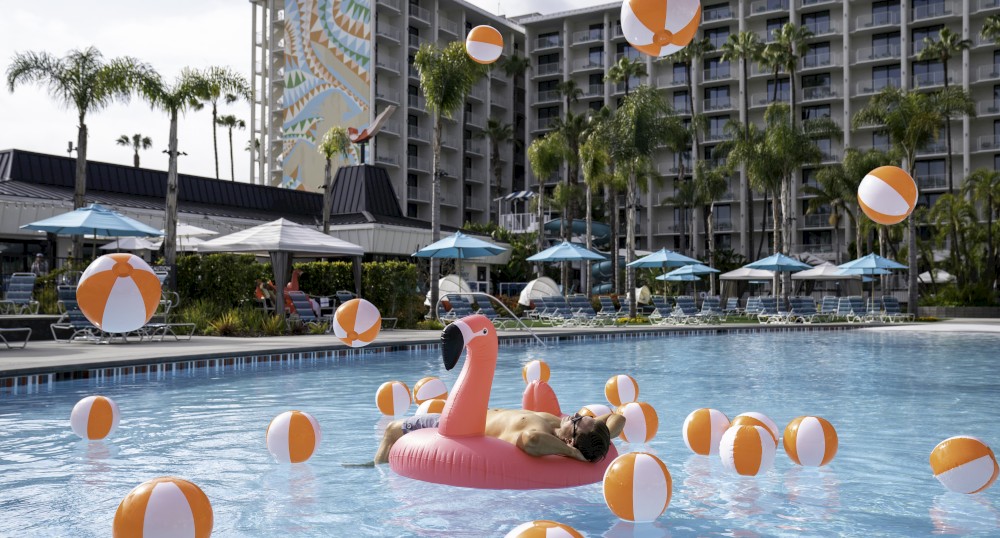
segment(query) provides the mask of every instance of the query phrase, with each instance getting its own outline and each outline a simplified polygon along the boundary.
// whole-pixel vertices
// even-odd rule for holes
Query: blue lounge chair
[[[835,296],[824,295],[819,310],[819,312],[823,319],[827,321],[835,321],[839,298]]]
[[[623,304],[621,308],[614,304],[612,297],[608,296],[599,296],[599,301],[601,305],[600,315],[613,320],[613,325],[628,325],[628,314],[627,309]],[[623,312],[622,308],[626,308]]]
[[[0,313],[11,315],[21,315],[28,314],[35,315],[38,313],[39,305],[38,301],[34,300],[33,293],[35,283],[36,275],[32,273],[13,273],[8,282],[4,297],[0,302]]]
[[[286,290],[286,294],[292,304],[294,315],[287,319],[289,325],[293,324],[296,320],[308,326],[312,327],[327,326],[326,321],[317,315],[313,309],[312,303],[309,297],[305,292],[294,290]]]
[[[759,313],[761,309],[761,296],[752,296],[748,298],[748,299],[744,309],[744,314],[751,317],[755,317]]]
[[[817,309],[815,301],[812,297],[803,296],[801,297],[792,297],[789,299],[790,303],[790,309],[788,315],[789,322],[812,323],[821,316]]]
[[[703,300],[701,309],[699,314],[706,323],[719,323],[725,316],[721,304],[721,299],[717,296],[706,296]]]
[[[725,316],[737,316],[743,314],[743,309],[739,306],[739,297],[728,297],[723,312]]]
[[[703,322],[706,318],[701,315],[692,296],[677,296],[675,299],[676,307],[673,309],[671,317],[678,323],[695,324]]]
[[[914,314],[902,312],[901,307],[897,298],[893,296],[882,296],[881,299],[883,309],[880,315],[881,322],[912,322],[915,318]]]

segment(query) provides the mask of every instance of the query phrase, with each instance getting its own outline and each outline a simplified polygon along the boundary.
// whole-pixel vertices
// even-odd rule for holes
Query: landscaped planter
[[[1000,318],[1000,307],[946,307],[937,306],[933,307],[919,307],[919,316],[924,317],[947,318]]]

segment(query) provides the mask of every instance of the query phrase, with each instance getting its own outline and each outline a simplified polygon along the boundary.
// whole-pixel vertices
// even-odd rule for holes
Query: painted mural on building
[[[285,0],[285,87],[282,99],[284,108],[282,161],[284,170],[281,186],[315,192],[323,183],[325,160],[317,153],[317,145],[326,131],[333,126],[362,127],[369,124],[371,72],[371,0]],[[351,154],[350,163],[357,163],[358,154]]]

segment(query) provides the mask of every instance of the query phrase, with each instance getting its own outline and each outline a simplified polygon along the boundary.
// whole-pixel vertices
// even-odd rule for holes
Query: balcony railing
[[[560,36],[549,36],[545,37],[540,37],[535,39],[535,50],[541,50],[543,49],[561,47],[562,45],[562,40]]]
[[[430,141],[430,130],[426,128],[422,128],[418,126],[414,125],[407,125],[407,136],[412,139],[415,139],[425,141]]]
[[[441,30],[450,33],[451,35],[458,36],[459,34],[459,24],[443,16],[439,16],[439,26]]]
[[[787,11],[789,8],[789,2],[786,0],[763,0],[761,1],[753,2],[750,7],[750,12],[751,16],[755,16],[782,11]]]
[[[949,16],[956,12],[954,2],[939,2],[913,8],[911,20],[914,22],[940,17]]]
[[[841,92],[839,87],[830,85],[832,86],[816,86],[803,88],[802,93],[802,101],[809,101],[835,98],[839,96]]]
[[[467,112],[465,116],[466,123],[469,125],[476,126],[481,128],[485,126],[485,120],[483,115],[471,112]]]
[[[923,88],[936,86],[940,86],[944,84],[945,76],[945,72],[931,72],[929,73],[914,74],[912,77],[913,87],[916,88]],[[948,82],[952,82],[951,77]]]
[[[603,41],[603,29],[596,29],[594,30],[587,30],[574,32],[572,41],[574,45],[588,43],[600,42]]]
[[[399,63],[397,60],[381,55],[377,57],[376,64],[377,66],[394,72],[398,74],[399,72]]]
[[[804,243],[800,245],[802,252],[821,253],[832,253],[834,249],[833,243]]]
[[[978,115],[982,116],[1000,114],[1000,101],[994,99],[992,100],[978,101],[977,107]]]
[[[895,59],[898,60],[901,55],[901,46],[898,44],[892,44],[873,47],[867,47],[856,50],[856,61],[859,63],[871,61],[875,61]]]
[[[553,117],[549,117],[545,118],[538,118],[536,130],[543,130],[552,128],[559,118]]]
[[[728,20],[732,19],[734,16],[733,11],[727,6],[716,8],[703,10],[703,22],[710,22]]]
[[[917,184],[919,189],[941,189],[947,187],[947,176],[944,174],[923,174],[917,176]]]
[[[385,88],[385,85],[382,85],[377,88],[376,93],[376,99],[377,99],[393,103],[399,105],[399,92],[389,89]]]
[[[376,36],[389,39],[397,43],[399,42],[400,34],[398,29],[382,24],[376,24]]]
[[[980,11],[984,10],[995,9],[1000,8],[1000,0],[979,0],[978,5]]]
[[[483,181],[483,177],[477,168],[473,166],[474,167],[466,167],[463,169],[464,175],[465,180],[482,183]]]
[[[978,142],[978,150],[991,151],[1000,150],[1000,136],[990,135],[980,136]]]
[[[771,92],[765,92],[761,93],[752,94],[750,102],[751,107],[757,107],[766,106],[772,103],[773,93]],[[789,93],[779,91],[775,102],[784,103],[788,103],[790,100]]]
[[[466,210],[470,210],[483,211],[483,202],[475,197],[469,196],[464,196],[464,205]]]
[[[901,83],[899,79],[877,79],[858,82],[856,85],[856,95],[869,95],[877,93],[886,87],[901,88]]]
[[[583,89],[582,97],[592,97],[603,96],[604,92],[604,84],[591,84]]]
[[[425,110],[425,102],[423,97],[418,95],[408,95],[407,103],[410,108],[421,110]]]
[[[994,64],[992,65],[987,65],[979,66],[977,70],[977,76],[976,80],[977,82],[1000,79],[1000,64]]]
[[[841,0],[799,0],[799,7],[808,7],[830,3],[834,3]]]
[[[838,33],[839,29],[833,24],[826,23],[826,24],[805,25],[803,26],[812,32],[812,37],[822,37],[832,35]]]
[[[541,76],[555,74],[561,72],[562,66],[562,62],[549,62],[551,63],[538,64],[536,67],[536,75]]]
[[[589,57],[574,62],[574,68],[577,70],[600,69],[604,69],[603,60],[597,61]]]
[[[379,164],[389,165],[391,166],[398,167],[398,162],[396,158],[397,157],[378,154],[375,157],[375,162]]]
[[[481,141],[477,140],[464,140],[463,145],[464,150],[468,153],[483,155],[483,146]]]
[[[934,141],[925,145],[916,151],[916,155],[924,155],[943,154],[947,152],[947,144],[943,141]]]
[[[429,203],[431,200],[431,193],[430,189],[411,186],[407,186],[407,193],[409,201],[424,202]]]
[[[657,83],[658,87],[665,88],[665,87],[682,86],[687,84],[687,80],[685,76],[681,75],[676,77],[671,73],[667,73],[659,76],[657,79]]]
[[[883,13],[861,15],[856,18],[856,29],[871,29],[885,27],[899,27],[901,20],[901,16],[899,12],[881,12]]]
[[[660,221],[656,225],[656,234],[662,235],[673,234],[681,233],[682,225],[677,223]]]
[[[562,97],[560,92],[556,90],[547,90],[538,92],[537,97],[536,103],[540,104],[542,103],[557,102],[561,101]]]
[[[833,53],[824,53],[820,54],[808,54],[801,59],[801,65],[803,69],[807,69],[827,67],[834,65],[840,65],[841,62],[839,54]]]
[[[431,15],[430,11],[422,7],[412,4],[410,4],[409,8],[411,17],[430,25],[431,19]]]
[[[399,122],[390,120],[385,123],[382,128],[380,133],[386,133],[392,135],[399,136],[400,130]]]
[[[705,82],[730,79],[732,75],[730,67],[720,67],[715,68],[703,69],[703,78]]]
[[[484,86],[477,85],[473,86],[469,93],[469,97],[470,97],[479,101],[485,101],[486,97],[486,90]]]
[[[384,0],[378,5],[387,7],[393,10],[398,13],[400,12],[400,0]]]
[[[829,221],[831,213],[827,212],[828,213],[817,213],[804,215],[804,227],[808,228],[825,227],[830,227]]]
[[[709,131],[705,133],[705,142],[713,142],[718,141],[727,140],[732,138],[731,134],[724,131]]]
[[[719,219],[713,218],[713,226],[714,232],[722,232],[731,231],[733,228],[733,222],[729,219]]]
[[[728,110],[732,108],[732,100],[728,97],[722,97],[718,98],[705,99],[704,103],[704,111],[717,111]]]
[[[537,230],[537,215],[534,213],[511,213],[509,214],[503,214],[499,215],[499,223],[500,227],[515,233],[520,233],[529,232]]]
[[[411,170],[426,172],[430,172],[430,163],[428,159],[417,156],[411,155],[407,155],[407,167]]]
[[[419,79],[420,75],[419,71],[414,65],[410,64],[409,66],[408,64],[408,76],[411,78],[415,79]]]

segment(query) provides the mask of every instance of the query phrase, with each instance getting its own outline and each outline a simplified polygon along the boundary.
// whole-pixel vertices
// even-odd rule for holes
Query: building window
[[[556,31],[554,32],[540,33],[536,41],[538,48],[555,47],[560,45],[560,33]]]
[[[412,218],[418,218],[418,205],[414,203],[407,203],[407,217]]]
[[[558,80],[544,80],[537,83],[538,92],[541,96],[545,92],[553,92],[557,91]]]
[[[603,100],[588,101],[588,108],[593,111],[598,111],[602,109],[604,105]]]
[[[704,34],[705,36],[713,46],[718,51],[728,39],[730,32],[728,27],[722,27],[713,29],[705,30]]]
[[[821,11],[802,15],[801,20],[802,26],[808,29],[814,34],[825,34],[831,32],[830,20],[831,22],[830,11]]]
[[[708,118],[708,131],[709,137],[716,139],[721,139],[724,135],[724,126],[729,120],[729,115],[725,116],[714,116]]]
[[[802,170],[802,182],[803,186],[809,186],[818,188],[818,183],[816,178],[818,171],[818,169],[807,168]]]
[[[937,42],[939,39],[939,31],[945,26],[941,25],[935,25],[921,28],[916,28],[912,30],[913,53],[916,54],[923,50],[926,46],[923,39],[927,38],[932,42]]]
[[[802,117],[803,121],[824,118],[831,118],[831,105],[817,105],[815,106],[807,106],[802,108]]]
[[[559,53],[549,53],[549,54],[538,55],[538,62],[539,66],[550,64],[559,64]]]
[[[728,18],[733,16],[728,3],[724,3],[722,4],[716,4],[704,7],[703,12],[703,21],[709,21],[718,20]]]
[[[896,87],[900,87],[901,73],[901,69],[899,65],[889,65],[885,66],[872,67],[873,86],[873,90],[877,92],[888,86]]]
[[[588,65],[593,66],[603,66],[604,47],[600,46],[601,47],[591,47],[588,52]]]
[[[921,18],[925,18],[943,15],[949,12],[945,0],[912,0],[912,11],[914,19]]]
[[[890,138],[888,134],[883,132],[874,132],[872,136],[872,144],[874,149],[887,152],[891,149],[891,142]]]
[[[824,87],[827,88],[831,87],[831,77],[830,73],[818,73],[820,74],[807,75],[803,75],[801,81],[803,89],[808,88]]]
[[[419,149],[416,145],[412,144],[408,144],[407,147],[407,153],[408,157],[418,157],[419,155]]]
[[[885,0],[872,2],[871,11],[874,24],[882,25],[899,21],[900,15],[900,4],[899,0]]]
[[[789,79],[786,78],[777,80],[777,101],[788,101],[790,96],[790,83]],[[767,82],[767,98],[769,101],[773,98],[775,90],[775,83],[774,79],[769,79]]]
[[[616,46],[616,59],[621,58],[638,59],[642,59],[642,54],[636,49],[627,43],[618,43]]]
[[[780,31],[783,26],[789,22],[788,17],[782,17],[778,18],[768,19],[766,23],[766,27],[765,42],[772,42],[776,40],[775,34]]]
[[[689,105],[688,92],[686,91],[675,91],[673,94],[673,109],[679,113],[690,113]]]
[[[944,83],[944,65],[938,61],[917,61],[912,63],[912,67],[911,71],[912,75],[911,85],[915,88],[930,86]]]
[[[672,67],[672,79],[675,84],[687,84],[687,72],[684,64],[674,63]]]
[[[803,56],[802,60],[804,68],[820,67],[829,65],[832,63],[830,42],[811,44],[810,47]]]
[[[603,23],[598,23],[594,24],[591,24],[588,29],[588,40],[599,40],[603,39]]]
[[[730,76],[730,62],[719,58],[709,58],[704,61],[705,77],[706,80],[716,80],[720,78],[724,78]]]
[[[730,105],[730,90],[729,86],[719,86],[704,89],[704,97],[705,101],[704,106],[704,110],[716,110],[728,108]]]
[[[914,164],[914,176],[919,182],[918,186],[922,189],[931,188],[942,188],[946,187],[946,176],[945,159],[932,159],[928,160],[916,161]]]

